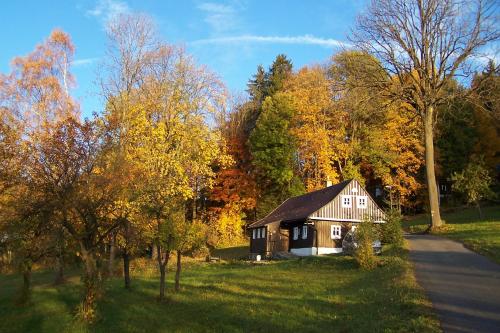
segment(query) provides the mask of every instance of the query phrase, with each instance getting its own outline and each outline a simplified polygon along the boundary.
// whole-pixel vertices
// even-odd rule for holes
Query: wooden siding
[[[315,246],[319,247],[334,248],[342,248],[342,241],[345,236],[351,229],[352,223],[345,222],[325,221],[315,221],[315,227],[318,233],[317,238],[317,245],[315,241]],[[341,225],[341,239],[331,239],[331,225]]]
[[[266,235],[268,239],[267,252],[270,254],[280,252],[288,252],[289,248],[289,230],[280,228],[280,222],[275,222],[277,223],[272,223],[267,225],[268,231]]]
[[[310,215],[309,219],[318,220],[345,221],[362,222],[366,217],[376,222],[383,222],[385,218],[383,211],[376,204],[367,191],[366,192],[356,180],[353,180],[329,203]],[[350,208],[342,208],[341,201],[343,195],[351,195],[352,207]],[[367,196],[367,208],[357,208],[357,201],[356,196]],[[357,193],[352,192],[353,189],[357,189]]]

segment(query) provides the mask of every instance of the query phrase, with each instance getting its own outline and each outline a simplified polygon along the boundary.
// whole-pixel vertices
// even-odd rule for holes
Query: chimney
[[[326,181],[326,187],[329,187],[333,185],[331,180],[328,178]]]

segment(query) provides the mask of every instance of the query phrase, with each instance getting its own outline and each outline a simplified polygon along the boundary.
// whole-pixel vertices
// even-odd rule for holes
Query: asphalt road
[[[491,332],[500,333],[500,266],[486,258],[467,249],[462,244],[446,239],[429,235],[407,235],[410,246],[410,257],[414,264],[418,283],[422,286],[433,305],[439,318],[444,332],[477,332],[486,333]]]

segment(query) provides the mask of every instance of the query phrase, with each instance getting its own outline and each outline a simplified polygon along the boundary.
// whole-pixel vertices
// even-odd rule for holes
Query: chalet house
[[[383,212],[364,188],[357,181],[353,179],[296,197],[289,198],[264,218],[255,222],[247,227],[251,238],[250,247],[251,256],[259,254],[265,257],[271,256],[279,252],[290,252],[300,256],[304,256],[337,253],[342,252],[342,241],[348,231],[354,230],[359,223],[368,220],[378,223],[384,223],[385,216]]]

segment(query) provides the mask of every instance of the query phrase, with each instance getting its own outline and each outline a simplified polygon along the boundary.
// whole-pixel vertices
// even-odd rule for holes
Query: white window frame
[[[342,226],[340,225],[331,225],[331,239],[341,239],[341,235],[342,231],[341,230]]]
[[[350,195],[342,195],[341,198],[341,207],[344,208],[352,208],[352,196]]]
[[[256,229],[254,229],[256,228],[252,229],[252,238],[255,239],[256,239]]]
[[[303,225],[302,228],[302,239],[307,239],[308,235],[308,229],[307,225]]]
[[[299,227],[294,227],[293,230],[293,240],[298,240],[299,234]]]
[[[266,229],[264,226],[261,230],[261,238],[266,238]]]
[[[362,209],[366,209],[367,207],[368,201],[368,197],[366,196],[357,196],[357,208]],[[364,199],[364,205],[362,202]]]

